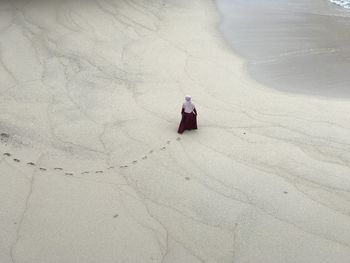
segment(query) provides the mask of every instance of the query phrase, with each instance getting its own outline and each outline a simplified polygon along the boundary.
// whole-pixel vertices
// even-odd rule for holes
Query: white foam
[[[343,7],[347,9],[350,9],[350,0],[330,0],[330,2],[331,2],[338,5]]]

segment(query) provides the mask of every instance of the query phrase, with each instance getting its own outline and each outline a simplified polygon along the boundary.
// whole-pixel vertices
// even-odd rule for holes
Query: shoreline
[[[294,95],[316,96],[322,99],[339,100],[348,99],[350,93],[347,88],[346,69],[348,68],[346,64],[347,49],[343,47],[344,43],[350,42],[342,32],[347,29],[346,21],[350,21],[350,13],[331,3],[326,3],[315,0],[309,4],[266,3],[272,10],[277,9],[274,14],[271,10],[271,14],[258,4],[253,2],[248,4],[236,3],[239,11],[235,11],[232,2],[222,0],[217,2],[218,11],[223,18],[219,29],[228,43],[236,54],[246,61],[245,65],[248,72],[253,78],[268,88]],[[334,37],[321,37],[322,35],[326,36],[331,31]],[[254,20],[260,25],[256,26],[248,21]],[[260,46],[252,43],[259,42]],[[226,7],[227,13],[222,10]],[[344,35],[343,39],[338,36]],[[241,40],[236,41],[237,37]],[[280,24],[284,26],[275,26]],[[278,85],[275,83],[283,83]]]

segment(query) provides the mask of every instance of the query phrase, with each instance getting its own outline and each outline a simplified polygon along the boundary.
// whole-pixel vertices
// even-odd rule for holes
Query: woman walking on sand
[[[178,129],[178,133],[181,134],[186,130],[190,130],[197,129],[197,112],[195,106],[191,100],[191,96],[187,95],[185,97],[185,101],[183,104],[181,114],[182,114],[182,118]]]

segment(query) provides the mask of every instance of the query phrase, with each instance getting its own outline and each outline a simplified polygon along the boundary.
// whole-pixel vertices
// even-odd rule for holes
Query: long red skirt
[[[196,114],[192,113],[185,113],[185,111],[182,115],[182,118],[178,129],[178,133],[182,134],[185,130],[190,130],[197,129],[197,118]]]

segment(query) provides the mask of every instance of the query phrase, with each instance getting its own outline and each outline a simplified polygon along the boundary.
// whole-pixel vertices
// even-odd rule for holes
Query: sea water
[[[347,9],[350,9],[350,0],[330,0],[330,2],[331,2]]]
[[[254,78],[271,88],[286,92],[332,97],[350,97],[350,10],[339,6],[348,7],[349,1],[332,0],[336,5],[327,0],[234,0],[217,0],[217,7],[223,18],[220,28],[224,36],[235,52],[245,58],[248,71]]]

